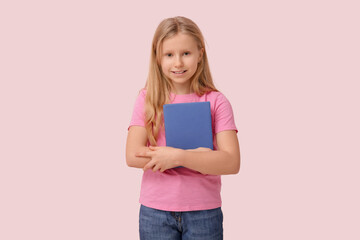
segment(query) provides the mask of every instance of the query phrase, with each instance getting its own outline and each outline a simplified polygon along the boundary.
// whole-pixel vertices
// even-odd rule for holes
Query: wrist
[[[176,166],[183,166],[186,153],[186,150],[180,149],[178,149],[178,152],[177,157],[175,162]]]

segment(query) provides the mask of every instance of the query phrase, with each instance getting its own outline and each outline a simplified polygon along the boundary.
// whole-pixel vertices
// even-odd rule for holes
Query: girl
[[[238,173],[240,168],[240,154],[236,128],[231,105],[225,96],[215,88],[210,72],[203,36],[197,25],[190,19],[183,17],[176,17],[163,20],[157,28],[153,38],[149,72],[145,88],[141,90],[137,98],[129,128],[126,147],[127,166],[144,169],[140,197],[139,231],[141,240],[152,239],[197,239],[215,240],[223,239],[223,216],[221,208],[221,175]],[[163,105],[171,103],[200,102],[198,101],[210,101],[212,118],[214,150],[206,148],[199,148],[191,150],[183,150],[166,146],[163,117]],[[182,165],[184,168],[175,168]]]

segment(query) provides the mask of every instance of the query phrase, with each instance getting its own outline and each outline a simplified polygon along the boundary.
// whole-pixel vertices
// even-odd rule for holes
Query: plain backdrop
[[[216,86],[230,100],[234,112],[241,152],[241,169],[238,175],[222,176],[223,190],[224,235],[226,240],[299,239],[360,239],[359,143],[360,19],[358,1],[343,0],[261,1],[164,1],[82,1],[78,0],[48,1],[5,1],[0,2],[0,240],[93,240],[138,239],[139,192],[143,170],[127,167],[125,160],[125,146],[128,126],[137,94],[144,85],[147,77],[151,43],[156,28],[163,18],[182,16],[192,19],[200,28],[206,40],[206,47],[211,70]]]

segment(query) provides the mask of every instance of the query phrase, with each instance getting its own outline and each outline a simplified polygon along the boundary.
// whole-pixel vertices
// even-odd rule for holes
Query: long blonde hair
[[[163,125],[163,105],[170,103],[170,93],[173,86],[171,80],[166,77],[162,72],[161,67],[161,50],[163,41],[175,35],[180,32],[192,36],[197,43],[199,49],[204,48],[202,59],[199,63],[196,71],[191,79],[190,90],[197,94],[199,96],[211,91],[218,91],[215,87],[211,75],[206,52],[203,35],[197,25],[191,20],[185,17],[177,16],[178,17],[168,18],[161,21],[155,32],[152,43],[151,53],[148,77],[145,86],[146,91],[145,108],[145,125],[149,141],[152,146],[156,146],[159,132]]]

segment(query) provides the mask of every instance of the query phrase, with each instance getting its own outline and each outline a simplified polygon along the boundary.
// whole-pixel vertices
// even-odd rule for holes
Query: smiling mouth
[[[184,70],[182,71],[172,71],[172,73],[177,74],[181,74],[186,72],[188,70]]]

